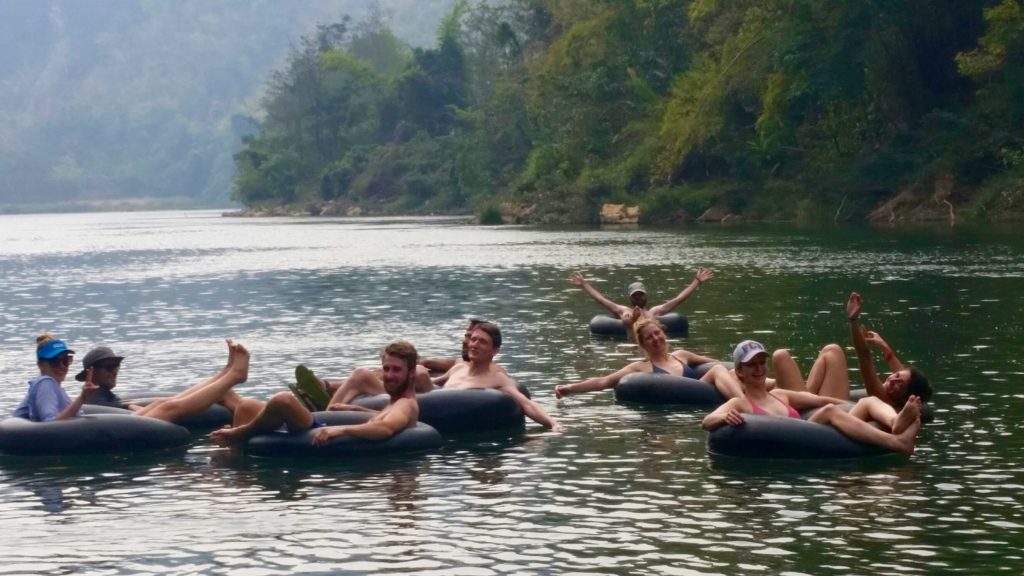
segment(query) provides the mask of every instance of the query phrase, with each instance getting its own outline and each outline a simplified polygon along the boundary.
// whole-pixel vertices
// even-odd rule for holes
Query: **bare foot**
[[[915,449],[916,439],[921,427],[921,422],[920,418],[916,418],[905,430],[896,436],[897,448],[898,451],[908,456],[912,455]]]
[[[249,352],[241,343],[232,343],[232,357],[229,366],[228,373],[234,384],[238,384],[247,381],[250,356]]]
[[[920,398],[916,396],[910,396],[904,406],[896,417],[892,427],[892,433],[896,435],[900,434],[916,420],[921,416],[922,404]]]
[[[210,433],[210,438],[217,444],[224,447],[229,447],[237,445],[246,440],[247,436],[245,427],[236,427],[232,428],[224,428],[216,430]]]

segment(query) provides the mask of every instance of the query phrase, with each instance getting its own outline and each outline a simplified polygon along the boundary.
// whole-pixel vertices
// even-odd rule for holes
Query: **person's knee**
[[[830,343],[822,348],[819,355],[824,356],[845,355],[842,347],[835,343]]]
[[[811,417],[811,421],[822,423],[831,421],[835,416],[837,412],[841,412],[841,410],[836,404],[826,404],[817,410]]]
[[[790,351],[787,349],[776,349],[772,354],[772,358],[773,364],[776,363],[788,361],[792,362],[793,360]]]

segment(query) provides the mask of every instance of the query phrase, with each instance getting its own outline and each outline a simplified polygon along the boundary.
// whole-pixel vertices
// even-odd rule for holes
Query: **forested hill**
[[[0,0],[0,207],[8,210],[68,207],[68,202],[105,201],[115,207],[124,198],[152,197],[225,206],[235,168],[231,156],[239,149],[241,136],[252,131],[260,93],[272,70],[283,63],[300,36],[314,32],[317,23],[330,24],[350,15],[353,27],[364,21],[385,20],[404,41],[417,45],[434,43],[436,26],[454,0],[179,0],[167,1],[123,0]]]
[[[592,220],[603,202],[639,203],[647,220],[680,220],[711,212],[829,221],[862,218],[871,212],[879,219],[991,219],[1015,212],[1024,201],[1024,23],[1021,0],[961,1],[819,0],[512,0],[493,2],[460,2],[439,27],[435,46],[410,50],[383,27],[334,26],[305,37],[268,85],[259,127],[236,157],[235,198],[254,208],[281,206],[325,213],[475,211],[493,219],[498,207],[525,220]]]

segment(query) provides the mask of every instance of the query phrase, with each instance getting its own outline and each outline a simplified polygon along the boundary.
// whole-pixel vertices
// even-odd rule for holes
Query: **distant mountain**
[[[414,45],[432,44],[438,23],[455,0],[181,0],[158,2],[139,0],[0,0],[0,205],[38,205],[114,200],[126,198],[189,199],[199,204],[220,205],[226,203],[240,137],[255,128],[249,117],[255,110],[260,92],[271,71],[283,63],[291,47],[321,24],[337,22],[349,14],[354,24],[374,14],[387,20],[397,36]]]

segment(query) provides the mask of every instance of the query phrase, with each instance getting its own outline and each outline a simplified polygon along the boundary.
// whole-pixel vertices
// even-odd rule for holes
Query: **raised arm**
[[[446,372],[452,368],[459,360],[456,358],[425,358],[417,362],[431,372]]]
[[[570,284],[582,288],[588,295],[611,313],[615,317],[620,317],[624,311],[630,308],[617,304],[606,297],[589,283],[584,277],[581,272],[577,271],[570,275],[569,280]]]
[[[865,332],[865,338],[869,344],[879,349],[883,354],[883,356],[889,368],[890,372],[896,372],[905,368],[903,364],[895,354],[890,345],[876,332],[869,330]]]
[[[692,281],[678,294],[673,298],[661,304],[651,307],[650,312],[654,315],[662,315],[670,312],[695,292],[699,286],[713,278],[713,271],[702,268],[699,268]]]
[[[561,385],[555,386],[555,396],[559,399],[567,395],[588,392],[604,390],[615,386],[627,374],[640,371],[640,367],[645,363],[639,362],[634,362],[619,370],[611,374],[605,376],[588,378],[582,381],[570,384]]]
[[[859,319],[862,308],[862,299],[858,293],[852,292],[848,300],[847,307],[847,317],[849,321],[852,341],[857,357],[862,380],[869,395],[886,398],[882,382],[879,377],[872,360],[869,346]]]
[[[87,370],[86,380],[83,384],[81,393],[67,406],[63,410],[57,411],[59,385],[53,380],[53,385],[41,387],[36,397],[36,410],[40,421],[61,420],[76,416],[86,400],[98,390],[99,386],[92,382],[92,368]]]

